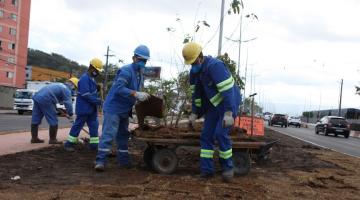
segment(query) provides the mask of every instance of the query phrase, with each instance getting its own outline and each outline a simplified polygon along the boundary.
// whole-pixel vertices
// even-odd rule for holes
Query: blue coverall
[[[209,56],[205,56],[199,73],[190,72],[190,82],[192,93],[192,112],[198,115],[198,117],[205,115],[204,127],[202,131],[200,140],[201,146],[200,158],[201,172],[207,174],[214,174],[214,168],[213,158],[214,150],[214,140],[217,140],[219,147],[219,156],[223,172],[233,168],[232,155],[232,146],[230,136],[229,136],[231,127],[223,128],[223,119],[225,111],[232,111],[234,119],[235,118],[241,101],[241,97],[240,90],[229,71],[223,62]]]
[[[118,71],[108,95],[105,100],[103,109],[104,113],[104,117],[102,133],[99,144],[96,160],[96,164],[106,164],[106,155],[110,153],[112,145],[112,141],[115,137],[117,144],[117,158],[119,165],[127,166],[131,164],[128,149],[128,142],[130,134],[128,130],[129,120],[128,120],[132,113],[132,109],[137,99],[131,94],[135,91],[139,91],[143,85],[143,77],[141,73],[139,73],[139,66],[135,63],[124,66]]]
[[[41,124],[42,119],[45,115],[45,117],[50,126],[54,126],[58,125],[57,113],[56,106],[57,103],[64,104],[67,112],[71,117],[73,114],[73,109],[71,95],[71,90],[69,86],[65,84],[61,83],[51,83],[38,91],[33,97],[34,104],[32,112],[32,124],[37,125]]]
[[[85,123],[86,122],[89,128],[90,138],[90,146],[89,144],[90,149],[96,150],[98,146],[99,141],[98,132],[98,128],[99,124],[97,114],[97,106],[101,104],[101,100],[98,96],[97,92],[97,86],[95,80],[86,71],[81,77],[78,83],[78,88],[76,104],[75,112],[77,116],[75,121],[71,129],[67,140],[64,147],[69,147],[76,143],[77,143],[79,134]]]

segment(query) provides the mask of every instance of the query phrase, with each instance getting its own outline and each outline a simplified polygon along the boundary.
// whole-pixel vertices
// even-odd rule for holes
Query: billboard
[[[145,79],[160,79],[161,67],[155,66],[151,66],[153,67],[145,67],[144,76]]]

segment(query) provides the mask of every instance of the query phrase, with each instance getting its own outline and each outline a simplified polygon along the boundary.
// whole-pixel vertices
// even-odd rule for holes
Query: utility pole
[[[220,24],[219,38],[218,51],[218,56],[222,55],[221,54],[222,42],[223,33],[223,29],[224,13],[224,8],[225,0],[222,0],[221,9]]]
[[[341,79],[340,91],[339,104],[338,116],[341,116],[341,111],[342,97],[342,93],[343,83],[343,79]]]
[[[106,94],[107,85],[108,73],[108,58],[113,56],[115,55],[109,55],[109,50],[110,52],[109,46],[107,46],[107,52],[105,56],[106,56],[105,72],[105,76],[103,86],[103,94]]]
[[[241,47],[242,31],[242,10],[239,12],[241,12],[240,15],[240,25],[239,38],[238,57],[238,65],[237,74],[240,78],[240,61],[241,51]]]

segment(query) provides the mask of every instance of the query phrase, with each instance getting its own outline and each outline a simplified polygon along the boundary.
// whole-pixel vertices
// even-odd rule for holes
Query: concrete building
[[[30,10],[31,0],[0,0],[0,86],[3,86],[17,88],[25,88],[25,68],[27,61],[27,54],[28,42],[29,28]]]

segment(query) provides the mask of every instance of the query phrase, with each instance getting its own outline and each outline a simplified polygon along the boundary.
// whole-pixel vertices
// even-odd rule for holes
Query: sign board
[[[144,76],[145,79],[160,79],[161,67],[157,67],[153,66],[154,67],[145,67]]]
[[[239,117],[239,115],[235,120],[235,127],[238,127],[246,130],[248,135],[251,135],[251,117],[249,116],[243,116]],[[260,118],[254,117],[253,126],[253,135],[256,136],[264,136],[264,122],[262,118]]]

